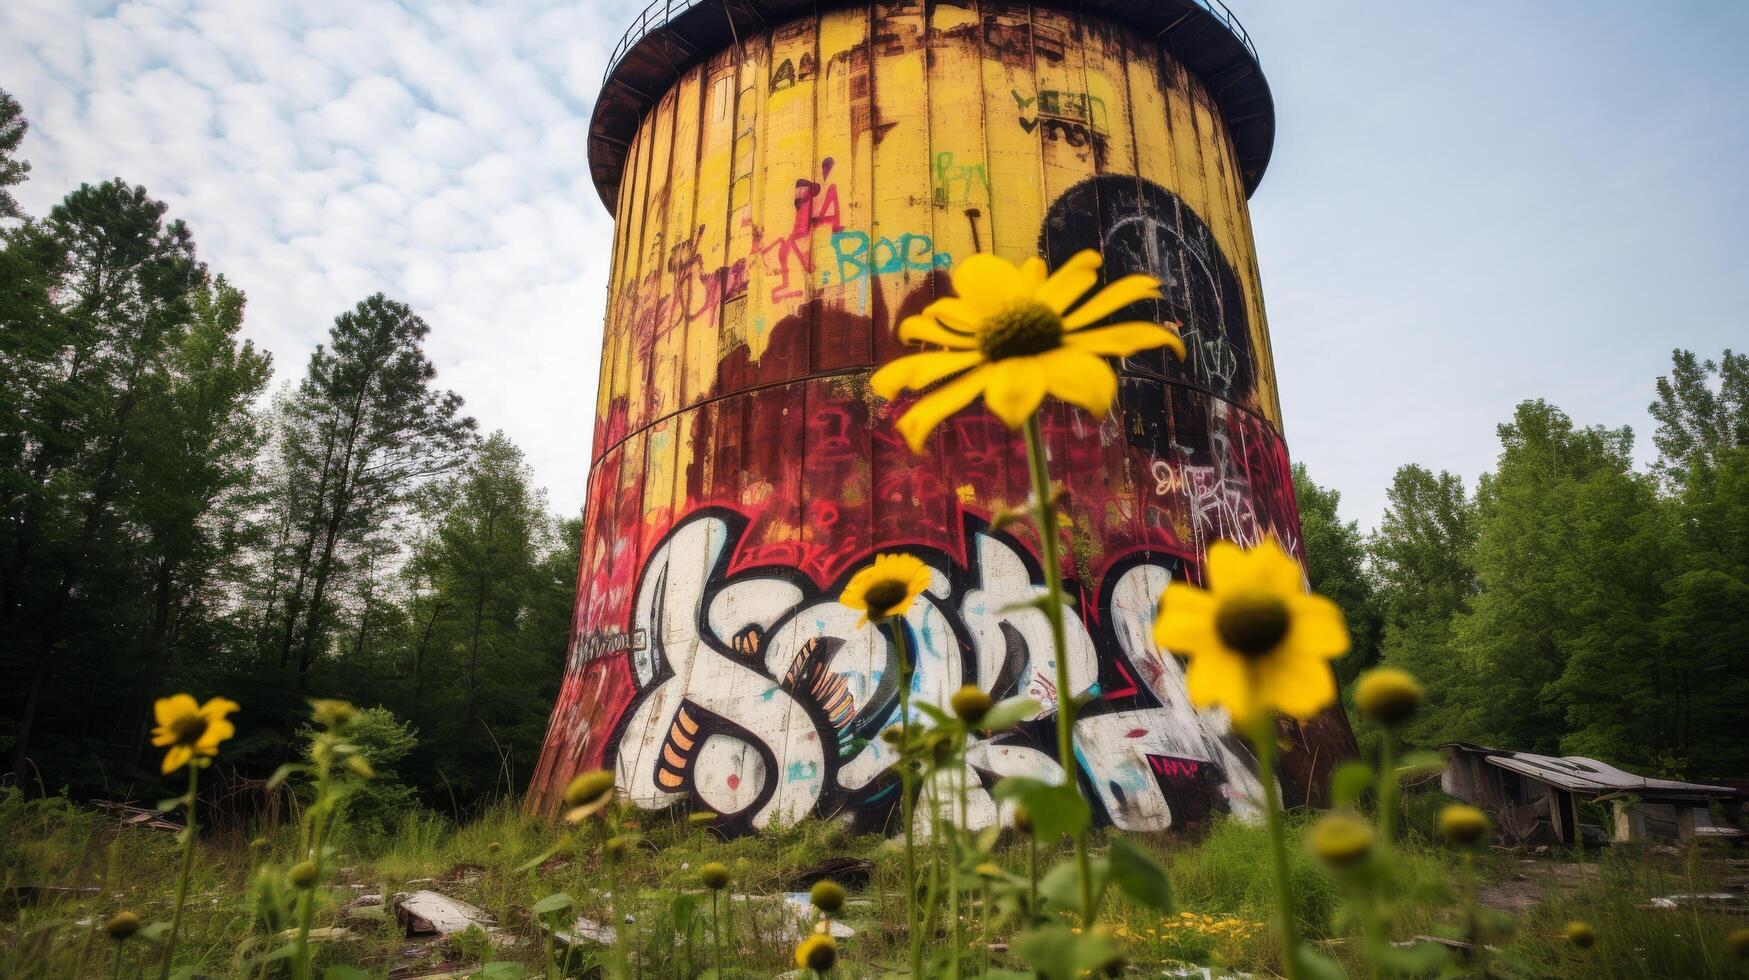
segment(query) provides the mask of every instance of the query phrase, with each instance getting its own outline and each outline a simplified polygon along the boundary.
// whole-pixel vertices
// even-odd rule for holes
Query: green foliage
[[[386,708],[376,707],[358,711],[346,729],[346,740],[356,747],[373,771],[372,777],[350,789],[339,808],[345,829],[369,841],[395,832],[416,805],[416,792],[400,778],[399,765],[417,746],[418,740],[410,725],[400,721]],[[305,727],[299,737],[310,747],[320,733],[318,729]]]
[[[29,162],[17,158],[17,151],[28,130],[28,124],[16,99],[0,89],[0,218],[19,218],[22,213],[15,199],[6,188],[22,183],[30,169]]]
[[[1340,684],[1347,685],[1364,670],[1377,664],[1382,623],[1374,578],[1367,566],[1366,542],[1356,521],[1342,521],[1339,515],[1340,492],[1314,483],[1303,463],[1295,463],[1292,470],[1295,495],[1301,523],[1301,537],[1310,588],[1338,603],[1346,616],[1352,645],[1348,654],[1334,662]]]

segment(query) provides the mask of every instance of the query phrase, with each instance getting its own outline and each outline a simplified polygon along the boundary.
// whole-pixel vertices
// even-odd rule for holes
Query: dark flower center
[[[1049,307],[1041,303],[1028,301],[1010,307],[988,318],[981,336],[981,349],[988,359],[995,360],[1023,356],[1034,356],[1060,347],[1063,333],[1063,324],[1060,316]]]
[[[199,715],[189,715],[178,719],[171,724],[171,729],[175,736],[177,744],[186,745],[195,745],[206,731],[209,725],[208,719]]]
[[[1226,646],[1249,658],[1259,658],[1272,652],[1282,641],[1289,629],[1289,612],[1286,603],[1279,597],[1262,592],[1240,593],[1224,600],[1215,614],[1216,632]]]
[[[907,593],[906,583],[889,579],[880,581],[869,587],[864,596],[870,616],[880,617],[903,601]]]

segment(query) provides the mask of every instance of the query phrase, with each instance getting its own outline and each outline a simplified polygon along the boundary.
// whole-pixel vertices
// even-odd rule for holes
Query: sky
[[[1749,33],[1749,3],[1478,0],[1228,0],[1255,42],[1276,100],[1278,129],[1272,164],[1251,204],[1290,453],[1341,494],[1343,516],[1373,526],[1394,469],[1411,461],[1473,479],[1497,458],[1496,428],[1524,398],[1545,397],[1584,424],[1633,425],[1642,462],[1652,457],[1648,404],[1673,346],[1711,355],[1749,343],[1749,63],[1736,48]],[[0,86],[20,100],[33,127],[22,148],[33,178],[14,192],[29,213],[42,214],[77,184],[118,177],[144,185],[191,226],[204,259],[249,295],[246,336],[275,354],[276,383],[294,382],[337,314],[379,289],[410,304],[433,325],[428,347],[442,384],[461,393],[484,430],[504,429],[524,450],[555,511],[575,514],[583,503],[612,226],[586,175],[585,132],[606,56],[638,4],[597,0],[456,2],[193,0],[0,2]]]

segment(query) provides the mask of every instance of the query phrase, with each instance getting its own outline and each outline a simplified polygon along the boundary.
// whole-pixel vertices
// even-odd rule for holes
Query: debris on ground
[[[392,904],[395,920],[399,923],[407,935],[445,935],[463,931],[473,925],[487,931],[494,923],[492,917],[472,905],[429,890],[395,894]]]
[[[137,827],[175,833],[179,833],[185,829],[185,824],[166,818],[166,814],[174,812],[143,807],[128,803],[108,801],[94,801],[92,805],[98,809],[107,812],[125,827]]]
[[[861,890],[870,882],[877,866],[870,860],[852,857],[838,857],[821,862],[793,874],[787,881],[788,891],[805,891],[821,880],[832,880],[850,890]]]
[[[1638,907],[1668,910],[1697,906],[1708,907],[1736,907],[1744,904],[1745,896],[1739,893],[1700,893],[1696,894],[1678,894],[1651,898],[1649,903]]]

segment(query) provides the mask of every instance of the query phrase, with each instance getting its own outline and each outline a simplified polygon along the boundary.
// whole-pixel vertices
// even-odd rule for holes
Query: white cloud
[[[43,213],[77,184],[118,177],[144,185],[193,228],[204,259],[250,295],[247,336],[274,352],[279,381],[295,380],[335,316],[376,290],[410,303],[434,328],[427,345],[442,384],[460,392],[485,429],[503,428],[523,447],[558,511],[580,509],[587,469],[606,279],[598,243],[609,238],[611,224],[586,177],[587,118],[608,50],[629,18],[626,4],[485,1],[408,5],[372,0],[267,5],[249,0],[122,1],[8,0],[0,7],[0,85],[20,100],[33,127],[22,151],[35,170],[18,195],[32,213]]]

